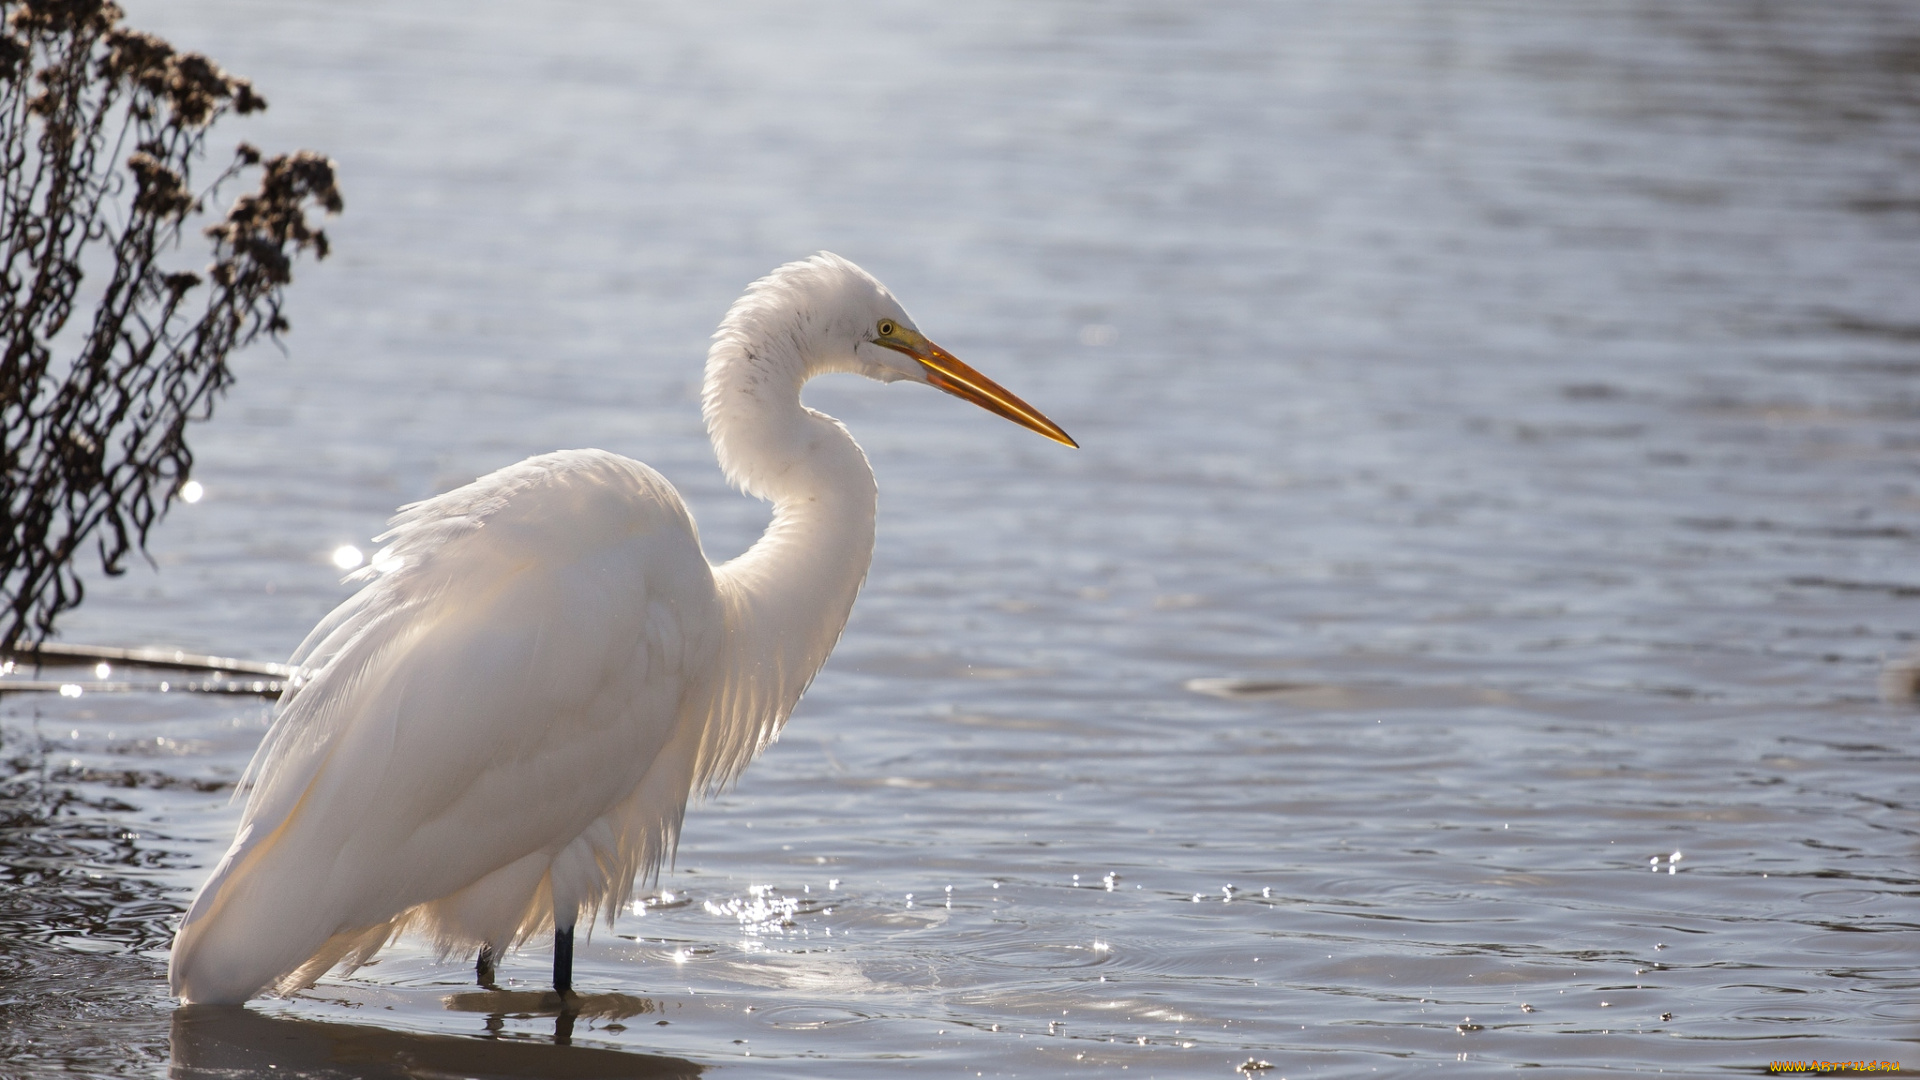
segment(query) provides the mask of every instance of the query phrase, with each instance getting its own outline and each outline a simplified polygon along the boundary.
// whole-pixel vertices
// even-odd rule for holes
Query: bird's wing
[[[665,480],[639,463],[594,450],[531,458],[446,495],[402,509],[357,594],[322,622],[294,656],[306,680],[288,699],[247,773],[252,785],[237,841],[189,912],[187,927],[209,916],[236,890],[262,904],[269,893],[300,892],[279,901],[313,909],[339,929],[371,923],[459,888],[544,846],[562,846],[629,794],[674,730],[688,686],[700,680],[717,647],[719,620],[711,575],[686,510]],[[251,878],[244,890],[225,887],[237,878]]]

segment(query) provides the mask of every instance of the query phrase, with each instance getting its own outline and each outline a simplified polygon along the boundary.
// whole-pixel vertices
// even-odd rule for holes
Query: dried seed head
[[[11,35],[0,35],[0,80],[11,81],[17,80],[31,55],[31,48],[27,43]]]
[[[168,62],[174,54],[172,46],[158,36],[126,29],[115,29],[106,35],[107,52],[99,63],[98,70],[101,75],[111,80],[139,85],[150,93],[159,94],[164,91],[168,74]]]
[[[196,53],[186,53],[169,58],[165,91],[174,114],[184,126],[197,127],[205,125],[219,105],[233,96],[234,88],[228,76],[207,57]]]
[[[238,77],[230,77],[230,86],[235,110],[243,116],[258,111],[264,111],[268,105],[267,101],[256,94],[249,80]]]
[[[127,167],[135,175],[137,187],[134,205],[136,213],[145,213],[161,219],[181,220],[194,207],[194,200],[180,175],[146,152],[136,152],[128,156]]]
[[[27,0],[11,15],[10,22],[15,29],[27,33],[62,34],[76,32],[105,32],[121,19],[123,12],[109,0]]]

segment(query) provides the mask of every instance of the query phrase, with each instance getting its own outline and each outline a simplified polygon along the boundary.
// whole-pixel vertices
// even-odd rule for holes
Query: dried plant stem
[[[202,55],[178,52],[159,38],[121,27],[121,11],[107,0],[0,0],[0,366],[0,602],[0,648],[49,635],[58,616],[81,602],[85,591],[74,564],[83,544],[94,541],[106,573],[119,574],[188,478],[194,460],[184,438],[188,423],[206,418],[232,378],[226,359],[233,350],[288,329],[281,308],[294,257],[305,249],[324,259],[328,239],[306,221],[310,206],[335,214],[342,206],[331,162],[307,151],[267,159],[245,143],[208,186],[195,187],[209,126],[228,112],[246,114],[266,107],[247,81],[228,74]],[[162,265],[180,250],[187,223],[222,184],[253,168],[261,172],[258,190],[238,197],[220,222],[204,229],[213,261],[198,271]]]

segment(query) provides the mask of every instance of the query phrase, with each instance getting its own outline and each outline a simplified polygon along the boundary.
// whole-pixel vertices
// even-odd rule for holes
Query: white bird
[[[365,584],[310,633],[290,661],[301,673],[240,785],[249,795],[235,840],[193,902],[171,948],[170,989],[186,1002],[227,1003],[308,987],[331,967],[360,965],[399,932],[422,934],[445,954],[478,946],[480,981],[491,985],[493,958],[551,927],[555,932],[555,990],[568,995],[575,921],[613,915],[673,849],[689,797],[727,784],[772,740],[837,641],[871,562],[877,490],[866,456],[839,422],[799,403],[805,381],[834,371],[929,384],[1070,446],[1077,445],[1053,422],[928,340],[886,288],[851,262],[824,252],[757,280],[726,314],[708,354],[702,408],[719,463],[733,486],[773,503],[772,525],[745,554],[715,567],[705,558],[689,511],[668,481],[646,465],[599,449],[536,456],[397,513],[375,559],[355,576]]]

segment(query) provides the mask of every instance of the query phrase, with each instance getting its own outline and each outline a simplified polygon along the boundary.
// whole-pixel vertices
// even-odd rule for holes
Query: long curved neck
[[[798,394],[806,379],[838,368],[801,354],[797,343],[806,337],[782,326],[742,325],[730,315],[710,353],[702,404],[715,450],[730,481],[745,492],[773,502],[773,520],[763,536],[746,552],[714,569],[724,613],[726,640],[698,772],[701,786],[712,787],[730,780],[773,737],[837,642],[870,565],[874,542],[877,494],[873,473],[860,447],[836,420],[801,405]]]
[[[755,656],[777,660],[785,669],[806,671],[794,697],[824,662],[840,634],[868,570],[874,546],[877,494],[873,474],[862,451],[838,421],[798,405],[797,388],[789,402],[794,430],[784,449],[789,453],[786,467],[746,491],[773,502],[772,523],[748,551],[716,568],[717,581],[749,618],[729,627],[730,637],[761,639]]]

